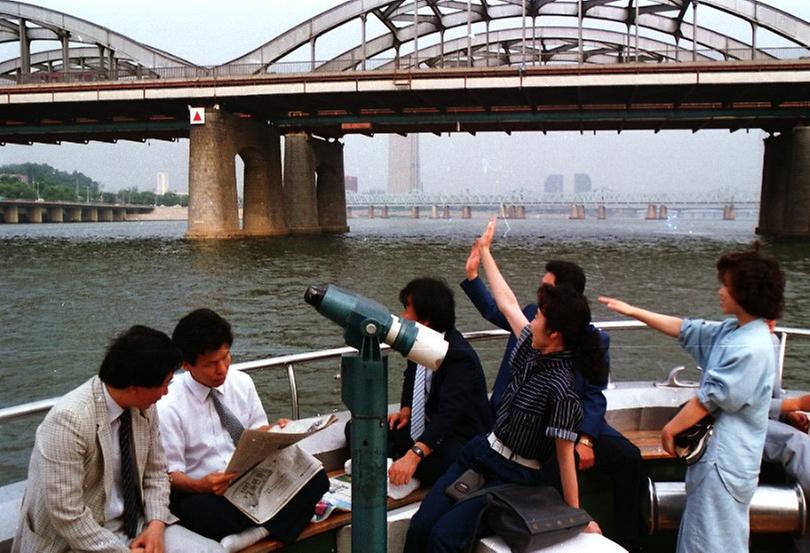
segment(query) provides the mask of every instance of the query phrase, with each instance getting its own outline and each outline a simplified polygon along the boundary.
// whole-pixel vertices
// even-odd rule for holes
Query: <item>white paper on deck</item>
[[[241,511],[257,524],[262,524],[274,516],[322,467],[321,462],[298,446],[294,445],[280,450],[257,465],[227,489],[224,496]]]
[[[295,443],[308,436],[327,427],[337,419],[334,415],[321,416],[289,421],[285,428],[273,427],[267,431],[263,431],[246,429],[242,434],[232,457],[225,471],[237,473],[236,479],[259,463],[283,448]]]

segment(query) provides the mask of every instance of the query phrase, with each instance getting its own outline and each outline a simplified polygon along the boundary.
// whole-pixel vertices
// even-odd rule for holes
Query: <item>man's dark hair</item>
[[[718,278],[722,284],[727,286],[732,297],[748,314],[767,319],[777,319],[781,316],[784,305],[784,294],[785,278],[777,260],[773,258],[764,256],[759,253],[759,242],[757,241],[750,250],[727,254],[721,257],[717,263]]]
[[[453,328],[455,324],[455,306],[453,293],[444,280],[428,277],[422,277],[410,281],[399,293],[399,300],[405,306],[410,302],[419,319],[428,321],[432,329],[441,332],[445,332]]]
[[[552,260],[546,263],[545,269],[547,273],[552,273],[555,277],[555,286],[568,286],[580,294],[584,293],[586,278],[583,269],[577,264],[573,262],[562,260]]]
[[[573,353],[575,370],[579,371],[591,382],[598,385],[606,385],[609,368],[605,361],[605,357],[598,331],[590,325],[591,314],[587,298],[568,286],[554,286],[545,283],[539,287],[537,294],[538,308],[546,318],[546,328],[548,332],[561,332],[565,349]]]
[[[233,342],[233,337],[230,324],[223,318],[211,309],[202,308],[191,312],[180,320],[173,331],[172,339],[182,352],[184,361],[191,365],[195,364],[199,355],[219,350],[225,343],[230,347]]]
[[[113,388],[122,389],[133,386],[152,388],[161,387],[169,375],[178,369],[182,359],[181,353],[165,333],[142,325],[136,325],[117,336],[109,346],[99,371],[101,381]]]

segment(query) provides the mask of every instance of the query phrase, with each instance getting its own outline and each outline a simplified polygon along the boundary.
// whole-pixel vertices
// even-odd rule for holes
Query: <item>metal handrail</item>
[[[262,359],[232,364],[231,369],[249,372],[261,369],[286,368],[291,396],[291,414],[293,419],[300,418],[298,395],[294,365],[299,364],[339,358],[344,354],[357,351],[352,347],[342,347]],[[48,411],[60,398],[54,397],[0,409],[0,423],[30,415]],[[781,381],[784,353],[788,337],[790,335],[810,338],[810,329],[778,327],[775,330],[781,338],[778,372]],[[509,332],[500,329],[464,332],[464,337],[471,342],[501,339],[508,336]],[[599,322],[593,323],[597,327],[604,330],[635,330],[647,327],[643,322],[623,320]],[[381,350],[391,349],[387,345],[382,344]]]

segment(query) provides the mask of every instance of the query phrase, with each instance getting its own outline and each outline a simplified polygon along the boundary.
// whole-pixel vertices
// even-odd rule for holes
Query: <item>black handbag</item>
[[[501,537],[514,553],[523,553],[543,548],[562,542],[579,534],[592,520],[589,514],[582,509],[572,507],[566,504],[556,489],[548,486],[530,486],[515,484],[505,484],[479,490],[466,496],[462,501],[484,495],[488,503],[479,516],[479,526],[482,520],[497,535]]]
[[[704,453],[707,447],[713,432],[714,416],[707,414],[698,422],[674,436],[674,442],[676,455],[684,461],[687,465],[691,465],[698,461]],[[679,408],[676,414],[682,410],[686,403],[684,403]]]

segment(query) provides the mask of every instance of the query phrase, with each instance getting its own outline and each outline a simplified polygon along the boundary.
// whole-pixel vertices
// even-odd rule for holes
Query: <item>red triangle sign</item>
[[[202,119],[199,111],[195,111],[193,117],[192,121],[194,122],[198,122],[202,121]]]

